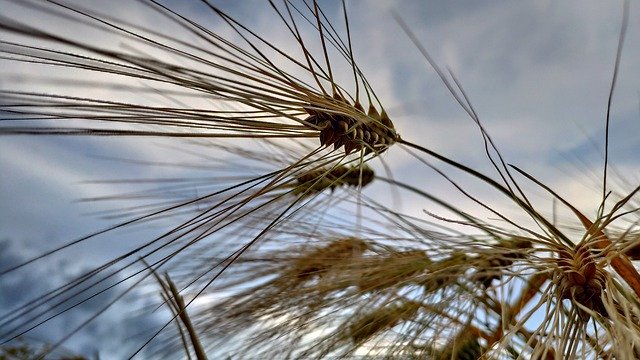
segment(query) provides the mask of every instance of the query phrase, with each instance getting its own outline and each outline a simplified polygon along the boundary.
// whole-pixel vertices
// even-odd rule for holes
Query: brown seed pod
[[[372,182],[375,176],[374,171],[368,166],[364,164],[359,166],[348,167],[344,165],[337,166],[331,169],[322,168],[313,170],[300,175],[296,178],[297,182],[295,193],[298,194],[308,195],[321,192],[327,189],[333,190],[337,187],[341,186],[350,187],[365,186]]]
[[[363,252],[367,250],[368,244],[363,240],[353,237],[348,237],[333,241],[325,247],[315,248],[295,258],[291,264],[289,275],[293,275],[297,280],[306,280],[315,276],[321,276],[335,266],[346,260],[357,258],[361,256]]]
[[[420,308],[422,304],[411,301],[406,301],[400,304],[387,305],[383,307],[376,309],[353,321],[349,328],[349,336],[354,344],[361,344],[369,340],[379,333],[390,329],[404,321],[410,320]]]
[[[361,291],[377,291],[397,286],[410,282],[420,282],[425,281],[418,275],[428,273],[433,268],[433,263],[429,258],[424,251],[416,250],[394,252],[372,258],[366,263],[361,265],[363,271],[358,277],[356,282],[358,287]]]
[[[309,115],[304,121],[312,127],[321,129],[319,137],[321,145],[328,146],[333,145],[337,149],[344,146],[346,154],[364,149],[366,153],[374,152],[381,153],[397,141],[399,137],[392,122],[384,110],[380,113],[371,105],[366,115],[360,106],[354,106],[340,100],[337,105],[341,111],[337,112],[334,110],[313,108],[309,107],[304,109]],[[331,104],[339,101],[332,98],[327,98]],[[342,107],[349,111],[342,111]]]
[[[559,257],[557,261],[560,281],[559,282],[559,288],[562,299],[568,299],[577,303],[601,315],[606,317],[607,313],[601,298],[602,291],[605,289],[606,279],[604,270],[594,260],[590,251],[585,246],[581,246],[572,251],[564,250],[559,250]],[[589,314],[583,309],[578,308],[578,313],[582,319],[589,319]]]
[[[491,256],[480,258],[478,264],[476,265],[477,271],[476,275],[474,279],[482,284],[484,288],[488,288],[494,280],[501,278],[503,274],[503,270],[513,265],[516,260],[523,259],[526,254],[526,250],[533,248],[532,242],[525,238],[516,238],[518,237],[502,241],[494,247]]]

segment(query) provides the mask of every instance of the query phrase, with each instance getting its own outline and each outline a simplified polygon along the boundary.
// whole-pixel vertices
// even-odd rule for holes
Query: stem
[[[171,295],[173,296],[174,304],[178,310],[178,314],[180,318],[188,332],[191,342],[198,360],[208,360],[205,353],[193,326],[187,313],[185,304],[183,299],[174,284],[169,277],[168,274],[165,274],[165,280],[169,288]]]
[[[589,235],[593,236],[596,241],[592,242],[594,246],[600,250],[607,251],[612,244],[611,240],[605,234],[600,226],[596,226],[583,214],[577,209],[551,189],[522,170],[512,165],[511,166],[517,171],[553,195],[572,211],[578,218]],[[619,254],[611,259],[611,264],[614,269],[625,281],[633,290],[640,300],[640,275],[629,259],[625,254]],[[631,194],[621,201],[622,204],[640,189],[640,187],[634,190]]]
[[[509,189],[485,175],[477,171],[457,162],[426,148],[416,144],[408,142],[403,139],[399,139],[397,142],[425,153],[458,169],[481,180],[506,195],[531,216],[545,225],[546,228],[552,233],[567,244],[573,245],[569,239],[552,224],[536,211],[527,203],[521,199]]]

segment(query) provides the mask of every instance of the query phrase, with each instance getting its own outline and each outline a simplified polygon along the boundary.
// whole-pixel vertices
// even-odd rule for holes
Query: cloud
[[[507,4],[495,1],[426,2],[421,1],[348,2],[355,59],[393,119],[401,136],[495,175],[485,157],[479,131],[453,99],[392,17],[393,10],[405,21],[442,68],[451,68],[461,81],[487,129],[507,159],[563,191],[582,208],[596,207],[600,192],[583,185],[585,175],[578,172],[567,159],[584,160],[586,171],[601,174],[604,118],[620,22],[621,6],[598,1],[574,2],[531,1]],[[40,137],[0,138],[0,236],[16,241],[1,254],[1,267],[11,265],[115,222],[82,215],[105,208],[95,203],[76,203],[77,199],[120,193],[129,189],[117,184],[85,185],[82,181],[133,178],[161,178],[218,175],[205,157],[189,157],[205,166],[201,171],[165,166],[143,166],[99,158],[94,155],[152,162],[185,162],[185,152],[175,151],[175,146],[214,158],[215,154],[183,142],[143,139],[81,139]],[[53,273],[62,282],[62,275],[78,274],[88,266],[101,263],[152,237],[170,221],[157,228],[120,232],[65,253],[68,261],[38,262],[29,273],[1,279],[0,308],[7,309],[50,288]],[[633,175],[638,165],[638,87],[640,72],[634,60],[640,58],[639,11],[632,6],[630,27],[621,65],[620,79],[614,99],[611,154],[626,176],[637,182]],[[79,96],[116,99],[143,103],[174,104],[170,98],[103,87],[108,82],[139,85],[106,74],[66,71],[54,74],[48,66],[33,73],[34,67],[11,63],[0,72],[0,86],[4,89],[32,88],[71,92]],[[158,324],[158,319],[122,322],[125,305],[117,305],[115,312],[93,326],[76,345],[84,352],[107,348],[115,352],[124,339],[131,339]],[[380,158],[390,166],[393,176],[438,194],[444,194],[465,209],[476,206],[428,168],[415,166],[416,160],[396,146]],[[302,55],[289,30],[277,22],[266,4],[257,10],[254,3],[234,2],[228,10],[287,54]],[[35,19],[30,12],[4,0],[2,7],[19,18],[57,33],[108,48],[122,49],[132,40],[83,27],[71,28],[50,16]],[[146,7],[95,1],[82,3],[82,7],[99,7],[103,13],[186,40],[193,37]],[[241,38],[198,2],[180,2],[170,4],[210,29],[246,46]],[[39,76],[70,77],[94,82],[90,87],[69,86],[52,89],[51,84],[32,81]],[[332,53],[332,65],[341,84],[353,93],[353,77],[346,61]],[[65,326],[96,312],[110,297],[78,307],[68,320],[58,322]],[[419,217],[430,204],[403,194],[404,210]],[[371,186],[371,194],[384,203],[392,204],[394,194],[383,184]],[[326,9],[328,17],[335,18],[338,32],[344,33],[340,7],[336,2]],[[319,44],[309,24],[301,25],[307,33],[308,46],[318,54]],[[467,187],[482,196],[491,197],[484,187],[470,182]],[[533,186],[529,187],[546,207],[550,197]],[[212,106],[212,99],[191,99],[190,106]],[[95,338],[113,339],[108,345],[92,343]],[[379,162],[373,162],[379,174],[385,173]],[[195,39],[193,45],[211,46],[204,41]],[[124,200],[122,208],[140,203]],[[153,56],[163,52],[145,48]],[[176,56],[170,60],[192,64]],[[479,208],[475,214],[492,215]],[[291,72],[302,73],[301,69],[291,66]]]

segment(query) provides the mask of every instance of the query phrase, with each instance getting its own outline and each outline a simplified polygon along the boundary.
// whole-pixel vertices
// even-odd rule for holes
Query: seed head
[[[559,250],[559,257],[557,261],[558,265],[559,287],[561,299],[568,299],[579,304],[588,309],[592,310],[601,315],[606,316],[606,312],[601,297],[606,281],[605,276],[605,272],[598,263],[594,261],[593,256],[589,250],[584,246],[580,246],[575,251]],[[587,319],[589,315],[584,309],[579,308],[578,312],[583,319]]]
[[[375,175],[373,170],[367,165],[349,167],[342,165],[329,169],[322,168],[310,171],[298,176],[297,179],[298,186],[296,188],[295,193],[308,195],[321,192],[328,188],[332,191],[337,187],[342,186],[349,187],[365,186],[372,182]]]
[[[365,150],[365,154],[372,152],[379,153],[384,152],[388,147],[396,142],[399,138],[391,121],[384,110],[380,115],[374,106],[370,106],[367,115],[361,108],[330,98],[329,103],[337,103],[339,111],[326,108],[310,106],[304,109],[309,115],[305,120],[309,125],[320,129],[320,144],[326,146],[334,145],[334,150],[343,147],[347,155],[354,151]]]

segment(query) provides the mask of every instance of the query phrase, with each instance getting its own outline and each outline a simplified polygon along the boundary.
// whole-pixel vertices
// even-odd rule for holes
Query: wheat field
[[[639,147],[640,14],[634,2],[572,2],[298,1],[68,1],[4,0],[0,2],[0,320],[0,359],[220,359],[640,359],[640,308]]]

